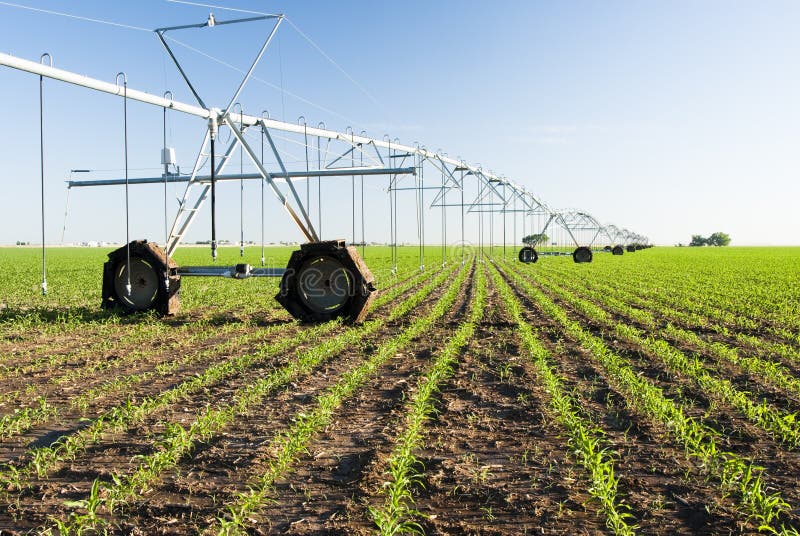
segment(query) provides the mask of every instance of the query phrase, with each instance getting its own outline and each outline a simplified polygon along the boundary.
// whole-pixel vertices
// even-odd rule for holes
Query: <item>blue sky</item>
[[[217,5],[283,13],[358,83],[352,82],[286,23],[256,74],[264,81],[250,84],[241,99],[246,111],[296,121],[299,115],[342,131],[348,126],[380,138],[385,133],[477,162],[526,186],[554,207],[581,207],[604,221],[635,229],[660,244],[687,243],[693,233],[729,232],[736,244],[798,244],[800,184],[800,31],[800,2],[622,2],[443,1],[369,2],[262,2],[242,0]],[[56,66],[109,81],[125,70],[131,87],[159,94],[170,88],[180,100],[191,100],[153,34],[23,10],[0,4],[0,51],[36,61],[45,50],[55,55]],[[122,163],[121,99],[55,82],[46,82],[46,115],[48,236],[59,240],[66,192],[63,183],[72,167],[111,170],[95,176],[119,176]],[[5,169],[0,179],[0,243],[38,240],[38,80],[32,75],[1,68],[0,96],[5,104],[5,128],[0,131],[0,152]],[[204,21],[211,10],[219,20],[237,15],[220,10],[152,0],[133,2],[19,0],[21,4],[145,28]],[[66,240],[124,240],[120,189],[73,191]],[[243,69],[269,29],[255,22],[250,26],[216,28],[215,33],[187,32],[176,36],[187,44]],[[130,121],[132,175],[154,173],[161,144],[161,109],[134,104]],[[238,81],[236,73],[180,46],[176,49],[208,101],[222,107]],[[143,188],[133,193],[133,235],[158,239],[162,234],[160,190]],[[187,168],[203,127],[197,120],[170,116],[170,140]],[[371,182],[366,216],[376,240],[384,240],[385,194]],[[238,238],[238,191],[222,191],[221,237]],[[280,213],[273,216],[268,240],[299,240],[298,234]],[[256,240],[256,207],[247,209],[248,238]],[[189,239],[208,239],[207,224],[199,222]],[[412,217],[400,238],[413,239]]]

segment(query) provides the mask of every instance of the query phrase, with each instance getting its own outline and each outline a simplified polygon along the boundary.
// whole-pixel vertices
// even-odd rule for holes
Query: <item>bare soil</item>
[[[565,430],[558,423],[534,364],[521,346],[498,293],[489,279],[489,300],[477,332],[461,352],[454,370],[435,396],[437,411],[425,425],[419,480],[412,490],[417,523],[426,535],[609,534],[587,472],[578,462]],[[141,341],[126,341],[131,325],[118,326],[102,340],[94,326],[48,339],[44,336],[0,341],[8,367],[25,367],[43,357],[62,356],[59,367],[33,367],[17,375],[0,376],[0,399],[7,393],[0,415],[10,415],[43,395],[59,414],[0,441],[0,474],[31,462],[31,447],[51,445],[59,436],[70,436],[127,399],[133,404],[171,389],[221,360],[256,351],[267,343],[290,337],[308,328],[288,321],[277,311],[241,328],[226,328],[225,311],[202,312],[218,319],[217,329],[176,324],[173,329],[198,336],[196,344],[180,344],[160,334]],[[373,534],[376,528],[368,509],[383,505],[388,459],[403,428],[407,405],[418,380],[467,315],[474,292],[474,271],[487,269],[478,262],[447,315],[390,359],[336,410],[333,418],[270,491],[268,504],[248,519],[250,534]],[[593,356],[574,341],[504,274],[524,307],[525,320],[536,330],[565,386],[581,406],[582,415],[602,433],[607,454],[614,459],[620,494],[641,534],[748,534],[757,530],[704,467],[698,465],[662,426],[631,407]],[[444,291],[445,283],[414,312],[383,327],[275,392],[199,444],[174,467],[163,470],[152,484],[113,512],[99,511],[109,532],[119,534],[198,534],[226,514],[222,506],[250,487],[274,457],[272,442],[348,371],[372,356],[382,345],[427,311]],[[34,534],[75,512],[86,512],[74,502],[86,499],[96,478],[108,483],[114,475],[131,475],[143,457],[157,450],[168,422],[188,426],[201,412],[228,403],[239,388],[271,372],[321,341],[304,342],[150,414],[125,429],[108,433],[42,477],[28,476],[21,491],[9,486],[0,497],[0,534]],[[765,481],[793,506],[784,522],[800,526],[800,455],[753,425],[735,409],[712,399],[690,380],[668,370],[649,352],[621,340],[552,295],[551,299],[630,363],[634,370],[719,433],[721,448],[750,457],[765,468]],[[705,357],[713,371],[756,395],[793,408],[798,400],[754,382],[731,365]],[[91,400],[84,411],[74,407],[74,398],[119,377],[144,374],[146,379]],[[99,359],[110,363],[75,382],[60,383],[57,378]],[[172,361],[182,363],[166,374],[147,374]],[[136,350],[142,358],[114,365],[114,360]],[[384,320],[399,299],[369,316]],[[351,328],[341,325],[325,336],[333,337]],[[688,356],[698,349],[675,343]]]

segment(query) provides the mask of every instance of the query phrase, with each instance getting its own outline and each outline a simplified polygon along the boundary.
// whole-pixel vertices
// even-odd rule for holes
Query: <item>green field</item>
[[[428,246],[422,271],[417,247],[400,247],[397,274],[392,274],[390,248],[367,247],[365,258],[376,277],[378,298],[364,324],[298,324],[274,302],[277,279],[184,278],[180,314],[162,319],[150,313],[122,316],[99,308],[104,249],[48,248],[48,297],[40,296],[40,251],[34,248],[0,248],[0,530],[13,533],[274,534],[460,534],[619,533],[663,534],[798,533],[800,514],[800,248],[653,248],[617,256],[597,251],[591,264],[575,264],[570,257],[546,257],[531,265],[518,264],[513,248],[471,251],[462,265],[460,251]],[[211,264],[208,248],[183,248],[175,258],[180,265]],[[267,266],[284,266],[293,248],[267,248]],[[241,263],[237,248],[222,248],[218,265]],[[260,266],[260,248],[250,247],[244,261]]]

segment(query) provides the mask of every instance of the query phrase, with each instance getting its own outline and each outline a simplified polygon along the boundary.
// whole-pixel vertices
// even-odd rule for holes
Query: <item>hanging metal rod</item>
[[[415,147],[363,136],[254,116],[245,115],[237,116],[237,122],[246,127],[260,125],[268,129],[294,133],[357,144],[372,144],[376,147],[418,155],[425,158],[436,159],[451,165],[457,170],[471,171],[476,174],[480,173],[488,179],[494,179],[504,182],[521,193],[523,189],[507,179],[482,171],[477,167],[449,157],[445,157],[421,147]],[[64,70],[51,67],[12,56],[4,53],[0,53],[0,66],[5,66],[122,97],[122,88],[115,84],[95,79]],[[167,108],[208,120],[213,118],[222,124],[225,112],[215,108],[208,109],[128,88],[127,93],[128,99]]]
[[[415,154],[430,161],[437,160],[442,163],[452,166],[452,171],[474,176],[494,190],[496,185],[504,185],[508,188],[510,196],[520,200],[530,213],[541,211],[553,213],[548,207],[521,186],[504,177],[483,171],[480,167],[427,150],[422,147],[405,145],[384,139],[375,139],[364,136],[255,116],[243,115],[237,117],[240,127],[257,126],[267,129],[315,137],[357,145],[371,144],[376,148],[382,148],[392,151],[388,158],[404,158]],[[122,97],[124,91],[122,86],[35,62],[0,53],[0,65]],[[133,89],[128,88],[124,95],[128,99],[177,111],[222,124],[226,117],[226,111],[183,103],[175,100]],[[346,175],[356,174],[351,170],[340,170],[320,170],[304,175],[295,175],[291,172],[284,174],[283,178],[289,178],[307,176],[326,176],[328,172],[342,172]],[[647,241],[646,237],[629,232],[628,237],[643,242]],[[269,176],[278,179],[283,175],[279,173]],[[584,213],[576,213],[583,217],[590,216]],[[569,227],[569,223],[565,220],[562,225]],[[157,182],[163,182],[163,177],[159,177]],[[395,173],[391,171],[382,171],[380,173]]]

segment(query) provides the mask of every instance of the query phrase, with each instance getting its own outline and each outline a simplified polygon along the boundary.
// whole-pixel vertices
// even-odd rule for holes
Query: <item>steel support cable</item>
[[[363,93],[374,103],[380,106],[384,106],[373,96],[340,65],[335,61],[314,41],[297,27],[292,20],[287,17],[284,18],[289,24],[293,28],[314,48],[327,60],[335,67]]]
[[[152,30],[145,28],[109,21],[71,14],[67,13],[28,6],[10,2],[0,1],[1,5],[52,15],[84,21],[97,23],[120,28],[146,32],[151,32]]]
[[[40,74],[39,81],[40,143],[40,175],[41,197],[41,226],[42,248],[42,274],[41,289],[43,297],[47,295],[46,259],[45,214],[45,194],[44,171],[44,131],[43,108],[44,104],[43,95],[43,76]],[[40,57],[40,63],[47,57],[52,67],[52,57],[47,52]]]
[[[129,214],[129,177],[128,154],[128,140],[127,117],[127,76],[123,71],[117,74],[116,80],[118,85],[120,76],[122,76],[123,84],[123,116],[124,150],[125,186],[125,216],[126,238],[126,295],[130,298],[132,290],[130,272],[131,274],[130,253]]]

